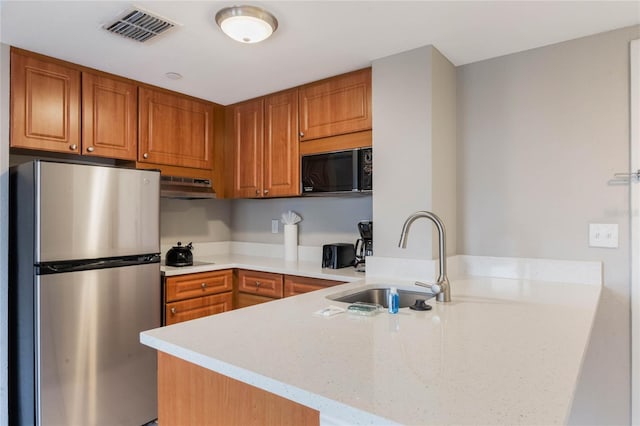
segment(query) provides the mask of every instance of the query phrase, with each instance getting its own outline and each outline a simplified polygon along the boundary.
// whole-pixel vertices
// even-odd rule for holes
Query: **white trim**
[[[632,370],[631,381],[631,411],[632,425],[640,425],[640,214],[640,184],[630,184],[630,191],[631,251],[631,341],[632,345],[631,356],[631,366]],[[631,41],[630,46],[630,134],[631,138],[630,159],[630,171],[640,170],[640,39]]]

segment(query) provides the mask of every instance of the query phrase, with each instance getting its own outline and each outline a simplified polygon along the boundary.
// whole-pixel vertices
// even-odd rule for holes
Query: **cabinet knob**
[[[261,286],[261,282],[257,281],[255,282],[256,288],[259,288]]]
[[[89,146],[88,148],[87,146],[87,151],[90,152],[94,152],[94,148],[93,146]]]
[[[77,144],[72,144],[69,146],[70,150],[74,150],[73,151],[77,150]]]
[[[148,153],[144,153],[143,156],[144,159],[147,159],[148,157]]]
[[[174,306],[170,311],[172,315],[175,315],[176,313],[176,309]]]
[[[202,284],[201,282],[201,285],[202,289],[206,289],[207,285],[204,281]]]
[[[264,195],[267,195],[269,192],[269,190],[267,189],[264,190]]]
[[[300,131],[302,132],[299,132],[299,136],[302,137],[304,137],[304,132]]]
[[[260,192],[257,188],[256,191],[256,195],[260,195]]]

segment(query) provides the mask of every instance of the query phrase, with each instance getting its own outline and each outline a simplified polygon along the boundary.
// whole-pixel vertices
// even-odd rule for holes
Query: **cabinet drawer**
[[[220,293],[232,290],[232,270],[225,270],[223,271],[218,271],[183,275],[166,278],[166,302],[170,302],[214,294]]]
[[[177,302],[169,303],[165,304],[165,325],[169,325],[198,318],[228,311],[232,309],[233,299],[232,291],[225,293],[191,299]]]
[[[274,298],[245,293],[238,293],[237,298],[235,305],[235,309],[237,309],[255,305],[267,302],[270,302],[275,300]]]
[[[241,292],[248,293],[275,298],[281,298],[283,295],[283,277],[281,274],[277,274],[253,271],[245,270],[240,270],[238,273],[238,291]]]
[[[287,275],[286,274],[284,284],[284,297],[287,297],[305,293],[341,284],[345,282],[297,276]]]

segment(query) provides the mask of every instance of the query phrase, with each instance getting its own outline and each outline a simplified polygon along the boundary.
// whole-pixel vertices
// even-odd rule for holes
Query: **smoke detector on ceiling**
[[[139,8],[132,8],[123,13],[119,17],[103,26],[104,29],[115,34],[140,42],[145,42],[161,34],[165,34],[177,26],[178,24]]]

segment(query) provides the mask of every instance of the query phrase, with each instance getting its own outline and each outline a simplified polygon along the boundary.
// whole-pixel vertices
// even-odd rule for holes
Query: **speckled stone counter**
[[[281,258],[272,258],[260,256],[251,256],[235,254],[218,254],[220,255],[196,257],[195,261],[199,264],[193,266],[177,267],[162,265],[161,269],[163,276],[172,276],[234,268],[255,270],[276,273],[295,275],[332,280],[351,282],[363,279],[365,275],[363,272],[357,272],[353,266],[339,269],[321,268],[321,261],[313,262],[288,262]]]
[[[330,305],[346,307],[345,303],[331,301],[326,297],[358,287],[391,283],[368,279],[141,333],[143,344],[318,410],[324,418],[352,424],[563,424],[567,418],[600,295],[601,286],[510,279],[473,277],[452,280],[452,303],[446,305],[432,301],[432,311],[418,312],[403,308],[397,316],[384,312],[370,318],[344,313],[329,318],[312,314]],[[410,283],[392,282],[401,287]]]

